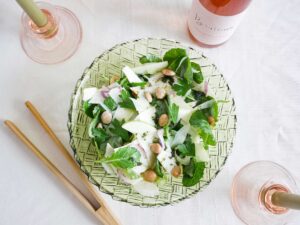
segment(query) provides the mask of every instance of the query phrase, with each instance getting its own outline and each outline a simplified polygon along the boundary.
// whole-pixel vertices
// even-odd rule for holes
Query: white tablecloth
[[[18,34],[21,10],[14,1],[1,0],[0,15],[0,71],[0,94],[1,98],[0,115],[0,225],[18,224],[23,225],[83,225],[96,224],[97,221],[25,147],[12,134],[1,122],[5,119],[10,119],[16,122],[20,127],[67,176],[71,177],[82,190],[82,186],[54,145],[23,105],[25,100],[30,100],[35,104],[67,146],[69,139],[66,124],[70,97],[76,82],[84,70],[98,54],[118,43],[144,37],[163,37],[177,40],[199,49],[212,59],[223,73],[230,86],[236,101],[238,121],[238,128],[234,148],[224,168],[217,177],[205,190],[192,198],[171,206],[156,208],[140,208],[116,201],[103,194],[124,225],[233,225],[242,224],[235,215],[230,204],[230,186],[234,175],[244,164],[256,160],[270,160],[280,163],[293,173],[296,179],[300,179],[300,92],[300,0],[290,0],[254,1],[243,21],[232,38],[225,44],[216,48],[201,48],[191,41],[187,32],[186,19],[191,0],[79,0],[54,0],[50,2],[63,5],[75,12],[81,21],[83,28],[83,41],[77,53],[66,62],[50,66],[37,64],[26,57],[20,46]],[[293,224],[300,224],[300,214]]]

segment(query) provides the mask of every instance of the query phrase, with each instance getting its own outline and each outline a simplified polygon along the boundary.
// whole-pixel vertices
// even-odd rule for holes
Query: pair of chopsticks
[[[28,101],[25,104],[30,111],[46,132],[57,146],[60,151],[64,156],[67,161],[72,166],[74,170],[80,177],[82,181],[88,189],[95,199],[99,206],[94,206],[71,182],[68,178],[64,176],[46,156],[34,145],[16,125],[12,122],[8,120],[4,122],[19,139],[40,159],[48,168],[54,175],[58,177],[61,182],[67,187],[81,203],[91,212],[95,215],[97,219],[101,221],[103,225],[119,225],[121,224],[114,215],[108,206],[105,201],[96,191],[93,186],[89,181],[86,175],[82,173],[79,167],[75,162],[65,147],[38,111],[33,105],[33,104]]]

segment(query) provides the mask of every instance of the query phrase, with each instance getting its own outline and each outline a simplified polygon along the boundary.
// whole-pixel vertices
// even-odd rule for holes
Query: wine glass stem
[[[272,203],[273,204],[277,206],[293,209],[300,210],[300,195],[293,194],[289,193],[281,192],[276,192],[272,195],[271,199]]]

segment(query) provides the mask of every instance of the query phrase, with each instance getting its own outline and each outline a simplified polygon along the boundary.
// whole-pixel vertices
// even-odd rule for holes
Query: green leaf
[[[192,62],[191,61],[191,66],[193,75],[193,79],[195,82],[199,84],[202,83],[204,79],[203,76],[200,65],[196,63]]]
[[[179,78],[177,82],[178,83],[175,83],[172,87],[173,90],[176,91],[177,95],[184,96],[191,88],[191,86],[186,80],[182,79]]]
[[[188,137],[183,144],[181,144],[177,145],[175,149],[176,149],[177,153],[180,157],[191,156],[195,156],[195,145],[192,141],[190,137]]]
[[[98,111],[93,119],[90,124],[89,127],[88,131],[89,137],[93,137],[92,138],[94,137],[93,133],[93,129],[96,128],[97,124],[98,125],[100,121],[100,115],[101,111]]]
[[[157,176],[162,177],[160,178],[164,177],[164,175],[162,167],[159,161],[156,159],[154,169],[155,173],[156,171]]]
[[[171,120],[174,124],[177,123],[179,110],[179,106],[178,106],[174,103],[170,105],[169,104],[168,110],[170,117]]]
[[[183,166],[183,177],[182,182],[183,186],[190,187],[196,185],[200,180],[203,176],[205,167],[205,163],[203,162],[196,162],[193,160],[191,160],[190,164],[186,166]]]
[[[188,56],[186,56],[182,58],[176,70],[176,74],[177,74],[182,78],[184,78],[187,82],[187,83],[191,84],[193,80],[193,74],[190,59],[189,60]]]
[[[119,168],[125,169],[132,168],[136,166],[140,163],[141,154],[140,153],[136,148],[132,147],[124,147],[115,152],[109,157],[103,159],[97,162],[103,162],[111,164],[116,167]]]
[[[128,85],[131,87],[137,87],[138,86],[142,87],[146,86],[147,82],[133,82]]]
[[[139,60],[141,64],[143,64],[153,62],[162,62],[162,59],[152,54],[147,54],[149,55],[142,56]]]
[[[155,112],[155,121],[158,122],[159,116],[163,114],[167,114],[168,112],[168,105],[166,101],[167,100],[161,100],[154,97],[153,98],[153,99],[151,103],[151,105],[155,107],[156,111]]]
[[[173,61],[179,59],[177,58],[181,58],[187,55],[186,52],[186,50],[181,48],[173,48],[166,52],[163,58],[163,61],[168,61],[169,65],[171,65]]]
[[[95,139],[97,139],[97,142],[101,142],[99,143],[106,141],[109,136],[108,135],[105,131],[104,129],[100,128],[93,128],[92,131],[92,133]]]
[[[169,64],[168,68],[174,71],[176,71],[181,61],[182,57],[180,57],[178,58],[171,62],[173,63]]]
[[[119,103],[120,107],[129,109],[136,110],[135,106],[134,105],[134,104],[130,98],[130,95],[128,91],[124,89],[121,91],[120,98],[123,100]]]
[[[94,118],[95,116],[99,110],[103,110],[101,106],[96,104],[92,104],[87,101],[86,100],[83,104],[83,109],[86,115],[91,118]]]
[[[203,141],[204,147],[206,149],[208,149],[208,145],[216,146],[216,142],[214,136],[213,136],[211,128],[203,112],[199,110],[196,110],[192,115],[189,121],[190,125],[198,129],[198,132]]]
[[[122,128],[122,126],[124,123],[124,121],[120,121],[116,119],[114,119],[111,123],[108,128],[111,133],[117,136],[119,136],[126,142],[128,142],[130,138],[129,132],[126,130]]]
[[[216,122],[218,119],[218,115],[219,109],[218,111],[218,106],[217,102],[215,102],[211,105],[213,106],[210,108],[211,117],[212,115]]]
[[[108,97],[104,100],[104,104],[112,111],[116,109],[117,108],[117,104],[112,97],[108,96],[110,97]]]
[[[109,138],[107,142],[108,143],[114,148],[116,148],[121,147],[124,143],[121,137],[119,136],[113,136]]]

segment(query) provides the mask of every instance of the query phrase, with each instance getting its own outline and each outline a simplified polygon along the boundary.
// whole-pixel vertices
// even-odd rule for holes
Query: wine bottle
[[[234,32],[241,20],[251,0],[194,0],[188,17],[188,26],[190,33],[195,39],[201,43],[208,45],[218,45],[223,43],[227,41],[231,36]]]

